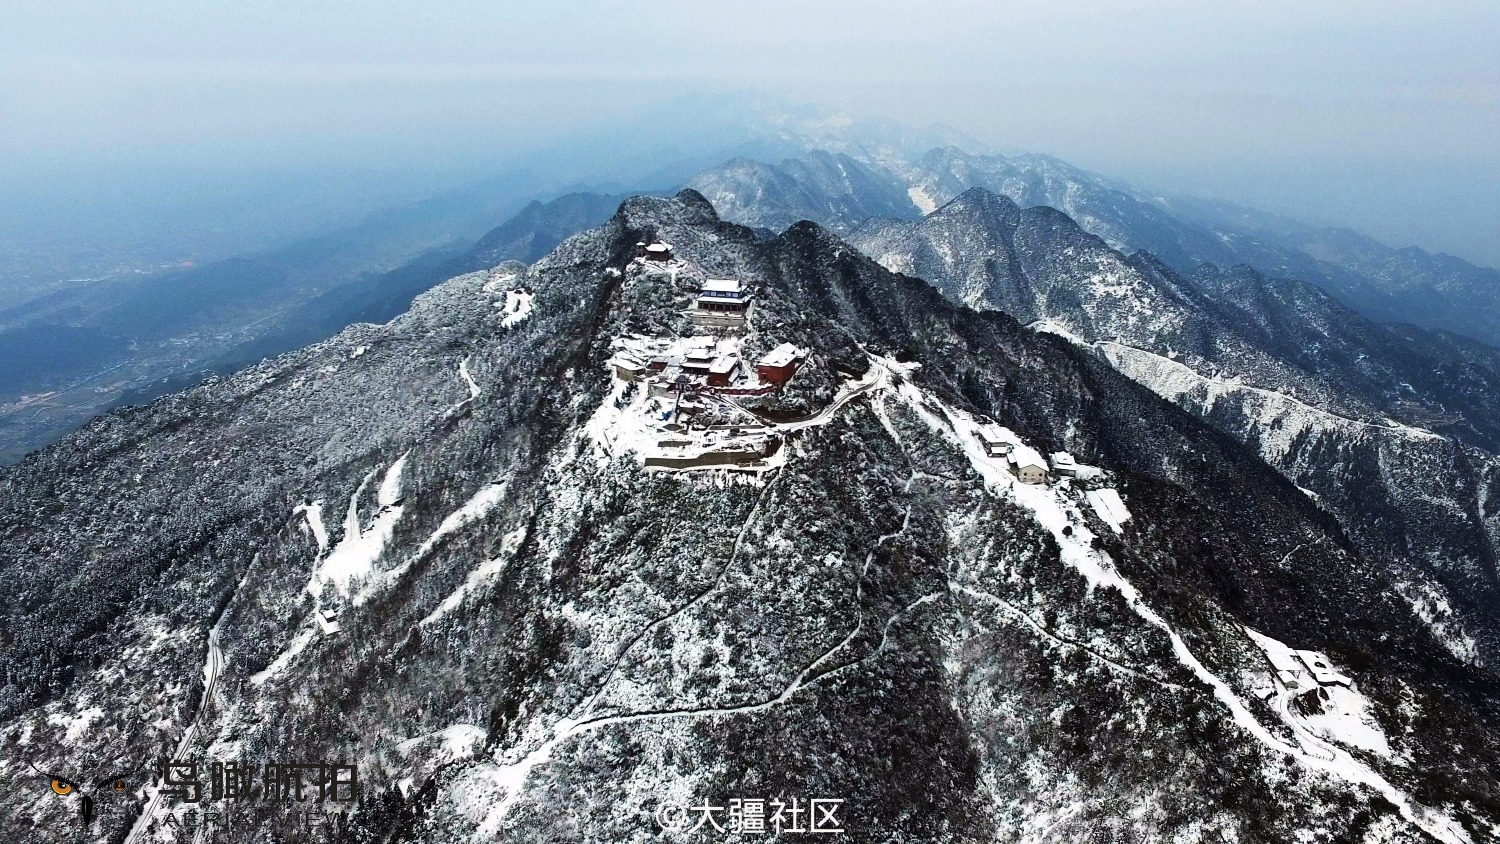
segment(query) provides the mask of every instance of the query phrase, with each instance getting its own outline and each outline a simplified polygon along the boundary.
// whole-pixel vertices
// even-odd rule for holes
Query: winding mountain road
[[[878,360],[871,360],[872,372],[863,379],[839,394],[827,407],[815,414],[798,420],[778,423],[774,422],[768,423],[777,431],[790,431],[827,424],[840,409],[850,401],[888,384],[890,370]]]
[[[204,715],[213,696],[225,663],[220,641],[221,628],[228,613],[228,604],[208,634],[208,650],[203,671],[204,689],[192,723],[186,728],[171,757],[172,761],[183,759],[200,734]],[[124,840],[124,844],[139,844],[146,839],[146,832],[157,813],[162,800],[162,783],[147,786],[151,796],[145,808]],[[194,843],[201,842],[208,828],[200,826],[194,838]],[[237,585],[235,595],[239,594]]]

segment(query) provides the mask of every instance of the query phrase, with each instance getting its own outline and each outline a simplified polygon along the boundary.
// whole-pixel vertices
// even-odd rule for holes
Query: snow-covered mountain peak
[[[719,220],[693,195],[627,201],[604,226],[574,235],[533,265],[462,275],[420,297],[409,313],[104,421],[0,476],[0,594],[6,595],[0,770],[73,770],[90,757],[174,754],[198,761],[345,760],[359,765],[360,796],[346,821],[351,840],[593,842],[658,839],[676,806],[763,804],[835,800],[851,840],[1084,841],[1103,829],[1133,839],[1333,840],[1353,829],[1389,841],[1481,841],[1500,811],[1484,784],[1497,761],[1487,721],[1492,676],[1433,637],[1443,604],[1354,545],[1324,511],[1242,445],[1178,410],[1085,351],[885,269],[826,227],[802,222],[774,235]],[[101,806],[92,834],[169,842],[183,808],[147,782]],[[4,793],[3,831],[10,840],[73,841],[67,804],[39,783]],[[1124,260],[1092,240],[1064,241],[1058,253],[1086,268],[1056,296],[1102,291]],[[1303,652],[1310,677],[1279,677],[1277,663]],[[1017,243],[1058,231],[1021,219]]]

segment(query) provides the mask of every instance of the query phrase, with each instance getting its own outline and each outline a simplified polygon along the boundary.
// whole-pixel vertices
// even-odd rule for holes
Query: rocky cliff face
[[[855,841],[1483,840],[1497,831],[1495,685],[1489,669],[1459,657],[1398,591],[1389,569],[1243,445],[1156,396],[1074,344],[950,302],[927,283],[889,272],[823,228],[804,222],[774,237],[722,222],[700,194],[627,201],[606,225],[570,239],[537,263],[460,276],[420,297],[409,313],[97,423],[0,475],[5,683],[0,713],[5,794],[8,840],[74,841],[74,807],[25,768],[65,771],[136,757],[356,760],[363,794],[340,835],[343,841],[652,841],[679,808],[742,802],[838,800],[837,820]],[[699,277],[745,278],[757,290],[744,347],[792,343],[811,350],[770,426],[780,449],[745,470],[650,471],[637,430],[644,387],[616,379],[609,364],[617,338],[680,331],[683,283]],[[136,841],[191,840],[174,821],[182,809],[139,784],[100,798],[93,833]],[[1069,451],[1095,471],[1065,483],[1021,485],[976,433],[1022,447]],[[1282,672],[1292,647],[1320,653],[1328,682]],[[658,269],[633,259],[635,242],[669,241],[678,260]],[[220,840],[266,840],[262,831],[229,829]],[[338,611],[336,635],[317,621],[322,610]]]

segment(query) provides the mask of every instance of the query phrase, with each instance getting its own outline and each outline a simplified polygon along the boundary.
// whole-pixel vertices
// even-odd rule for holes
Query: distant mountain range
[[[1388,561],[1400,589],[1463,658],[1493,661],[1500,652],[1500,518],[1492,504],[1500,485],[1500,353],[1491,345],[1407,322],[1380,322],[1395,301],[1439,302],[1476,336],[1497,327],[1483,315],[1500,302],[1483,269],[1411,249],[1398,254],[1428,270],[1398,285],[1356,272],[1399,255],[1366,239],[1310,230],[1269,216],[1210,203],[1148,199],[1047,157],[972,156],[944,148],[902,165],[835,155],[841,179],[797,178],[797,174],[831,170],[822,154],[774,166],[735,162],[700,175],[693,182],[746,224],[772,226],[785,220],[788,206],[846,232],[851,243],[889,268],[929,281],[953,299],[983,310],[999,310],[1093,351],[1117,369],[1251,448],[1327,510],[1374,559]],[[882,215],[890,196],[904,183],[914,208]],[[1456,270],[1465,281],[1434,281],[1437,274]],[[1313,248],[1326,240],[1344,245],[1346,252]],[[1188,207],[1203,226],[1174,216]]]
[[[113,406],[144,403],[161,395],[327,337],[355,322],[384,322],[405,311],[414,296],[455,275],[493,266],[508,258],[533,261],[570,234],[606,219],[619,204],[619,197],[572,193],[543,203],[535,200],[506,222],[475,239],[471,223],[458,224],[449,211],[416,210],[374,218],[364,226],[256,256],[232,259],[131,281],[67,290],[0,312],[0,354],[8,363],[0,372],[0,462],[11,462]],[[498,215],[515,200],[493,199],[486,205],[469,200],[463,216]],[[510,197],[528,188],[497,188]]]
[[[1374,320],[1443,329],[1500,346],[1500,271],[1414,248],[1394,249],[1347,230],[1321,229],[1230,204],[1183,198],[1167,198],[1140,192],[1043,155],[973,155],[952,147],[935,149],[910,159],[815,152],[774,165],[736,161],[701,173],[689,182],[736,221],[773,228],[797,215],[847,228],[852,220],[873,217],[911,218],[931,211],[973,187],[984,187],[1025,207],[1050,206],[1067,214],[1083,228],[1122,252],[1145,251],[1183,272],[1202,262],[1224,267],[1247,265],[1266,275],[1314,283]],[[905,194],[910,205],[892,209],[893,197]],[[823,215],[820,203],[840,206],[839,214]],[[826,174],[836,170],[841,181],[830,181]]]
[[[954,145],[974,143],[949,129],[915,130],[891,122],[850,120],[766,97],[684,98],[630,124],[569,140],[561,147],[578,173],[593,172],[592,190],[557,191],[558,153],[521,161],[551,181],[519,172],[423,203],[373,216],[359,226],[259,254],[128,280],[69,286],[0,310],[0,355],[10,364],[0,371],[0,463],[10,462],[113,406],[135,404],[327,336],[355,321],[383,321],[402,311],[413,296],[446,278],[505,257],[533,258],[575,230],[603,219],[621,195],[684,182],[703,192],[730,219],[776,232],[807,218],[846,235],[872,219],[914,220],[976,185],[1011,198],[1023,207],[1057,207],[1116,250],[1144,250],[1185,276],[1203,262],[1221,267],[1248,266],[1267,276],[1309,281],[1376,322],[1409,322],[1500,344],[1500,277],[1496,271],[1415,249],[1393,250],[1351,232],[1321,229],[1223,203],[1142,193],[1042,155],[970,155]],[[622,134],[658,140],[622,148],[613,139]],[[520,215],[486,236],[489,227],[519,210]],[[548,201],[522,208],[537,195]]]
[[[1403,594],[1428,612],[1467,657],[1494,660],[1500,653],[1500,519],[1492,505],[1500,480],[1500,354],[1495,347],[1445,331],[1378,320],[1393,296],[1443,301],[1479,334],[1496,329],[1482,315],[1500,299],[1483,281],[1487,271],[1465,265],[1468,284],[1438,283],[1419,273],[1405,285],[1390,285],[1350,268],[1373,266],[1378,248],[1366,240],[1320,235],[1335,242],[1365,244],[1360,261],[1337,265],[1288,244],[1319,244],[1311,230],[1265,215],[1208,203],[1149,199],[1045,156],[976,156],[941,148],[902,164],[844,155],[813,154],[777,165],[734,162],[695,177],[693,183],[743,224],[772,227],[799,213],[847,233],[850,242],[889,269],[924,279],[953,299],[982,310],[997,310],[1089,349],[1129,376],[1245,444],[1303,489],[1377,559],[1395,561]],[[1407,260],[1451,271],[1462,262],[1406,249]],[[882,213],[903,184],[913,207]],[[1189,207],[1202,225],[1175,216]]]

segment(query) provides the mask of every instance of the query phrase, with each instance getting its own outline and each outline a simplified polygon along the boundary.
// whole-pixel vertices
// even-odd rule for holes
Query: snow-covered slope
[[[1314,283],[1372,319],[1446,329],[1492,344],[1500,344],[1500,272],[1412,247],[1395,249],[1348,230],[1320,228],[1227,203],[1184,197],[1166,197],[1132,188],[1045,155],[975,155],[952,146],[933,150],[897,170],[914,195],[937,207],[976,186],[1010,197],[1023,207],[1048,206],[1061,210],[1087,230],[1124,252],[1147,251],[1183,273],[1204,262],[1226,267],[1247,264],[1266,274]]]
[[[722,222],[699,194],[629,200],[606,226],[577,236],[501,285],[490,272],[461,276],[419,298],[411,312],[97,424],[0,476],[6,679],[0,699],[0,768],[10,781],[27,766],[74,771],[92,758],[152,755],[185,740],[189,758],[350,760],[360,765],[361,797],[348,820],[350,841],[659,841],[672,808],[748,801],[782,804],[835,799],[850,841],[1024,841],[1159,840],[1480,842],[1494,833],[1495,685],[1489,672],[1454,656],[1395,583],[1305,497],[1251,453],[1068,343],[950,302],[928,284],[888,272],[818,225],[798,224],[775,238]],[[651,467],[614,437],[636,400],[612,364],[620,338],[694,332],[682,308],[698,278],[753,280],[756,297],[739,343],[749,357],[787,342],[809,353],[790,383],[755,409],[782,441],[773,466],[680,471]],[[139,781],[100,799],[94,834],[170,842],[184,807]],[[1283,709],[1260,636],[1319,656],[1348,683],[1322,712]],[[38,779],[1,796],[7,840],[73,841],[70,806]],[[1067,450],[1099,470],[1087,480],[1020,484],[974,437],[980,426],[1043,454]],[[671,270],[641,269],[633,244],[660,238],[674,245]],[[522,287],[534,296],[528,318],[506,324],[505,296]],[[314,615],[338,596],[340,633],[324,634]],[[199,687],[206,648],[218,670],[206,693]],[[323,513],[347,502],[342,525]]]
[[[1493,664],[1500,655],[1500,593],[1495,588],[1500,529],[1488,501],[1500,470],[1500,353],[1478,344],[1415,328],[1376,326],[1309,285],[1274,281],[1246,268],[1222,270],[1205,265],[1186,277],[1146,255],[1124,256],[1052,208],[1020,208],[1008,199],[976,187],[917,222],[871,221],[852,234],[852,240],[888,268],[922,277],[972,307],[1001,309],[1032,326],[1093,351],[1130,377],[1248,445],[1339,519],[1345,530],[1375,557],[1389,561],[1403,582],[1441,584],[1456,611],[1447,620],[1453,642],[1480,642],[1479,650],[1459,649]]]

